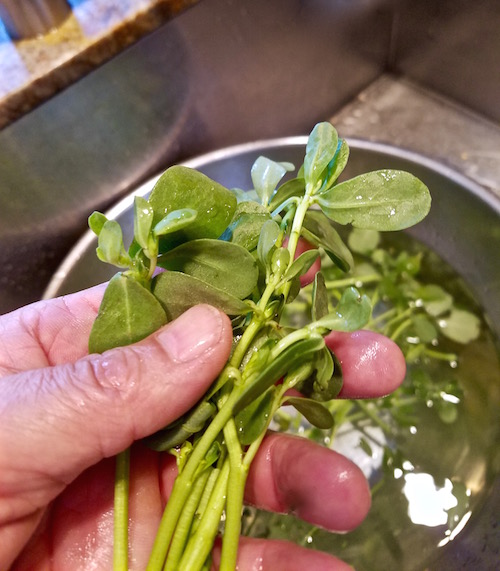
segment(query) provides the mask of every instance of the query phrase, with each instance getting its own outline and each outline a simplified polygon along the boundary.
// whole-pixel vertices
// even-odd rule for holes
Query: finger
[[[270,434],[264,440],[251,466],[248,478],[245,498],[247,502],[262,509],[284,513],[291,513],[317,526],[333,531],[347,531],[353,529],[362,522],[369,510],[371,501],[369,488],[365,477],[357,466],[340,454],[300,437],[280,434]]]
[[[319,255],[313,264],[307,271],[304,275],[300,276],[300,282],[302,287],[303,287],[313,282],[316,274],[321,268],[321,263]],[[314,246],[308,243],[308,242],[301,238],[298,242],[295,255],[296,258],[306,251],[316,248]]]
[[[98,310],[105,288],[104,284],[83,291],[51,300],[40,301],[0,317],[0,376],[47,366],[51,366],[75,361],[88,354],[88,340],[90,331]]]
[[[239,545],[237,570],[242,571],[286,571],[302,571],[306,569],[317,571],[353,571],[352,567],[334,557],[327,554],[302,547],[286,541],[242,538]],[[215,548],[214,553],[214,569],[218,569],[220,561],[220,548]]]
[[[7,377],[0,380],[0,448],[3,452],[0,469],[0,486],[3,498],[14,497],[27,509],[47,503],[47,481],[51,484],[52,497],[79,473],[102,458],[114,455],[128,446],[135,440],[150,434],[176,419],[199,399],[224,365],[230,352],[232,338],[230,321],[226,316],[210,306],[197,306],[142,342],[128,347],[111,350],[101,355],[90,355],[76,362]]]
[[[406,371],[406,364],[404,356],[398,346],[388,338],[378,333],[363,330],[351,333],[339,332],[331,332],[325,339],[328,346],[333,350],[341,365],[343,377],[343,386],[339,398],[373,398],[387,395],[396,389],[404,379]]]

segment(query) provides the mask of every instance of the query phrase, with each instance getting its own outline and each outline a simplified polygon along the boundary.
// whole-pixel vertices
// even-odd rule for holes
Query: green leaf
[[[364,255],[368,255],[378,247],[380,240],[380,234],[377,230],[358,228],[353,228],[348,237],[348,242],[349,248],[353,251]]]
[[[117,274],[110,280],[103,297],[98,314],[92,328],[89,340],[89,352],[94,353],[100,353],[114,347],[129,345],[138,341],[148,336],[167,322],[167,317],[160,304],[152,294],[135,280],[122,274]]]
[[[154,226],[153,231],[156,236],[163,236],[186,228],[194,223],[197,217],[197,213],[195,210],[188,208],[183,208],[170,212]]]
[[[90,228],[98,237],[104,225],[108,220],[106,216],[98,211],[94,211],[88,218],[88,224]]]
[[[233,407],[234,413],[236,414],[243,409],[286,374],[288,370],[293,370],[300,364],[309,359],[316,353],[322,349],[325,345],[323,338],[318,336],[298,341],[284,350],[263,369],[259,373],[245,388],[240,397]]]
[[[360,329],[365,326],[369,319],[371,314],[371,304],[369,298],[365,295],[360,295],[356,288],[350,287],[345,290],[334,312],[329,314],[310,324],[308,328],[312,330],[337,331],[354,331]]]
[[[281,233],[279,225],[273,220],[267,220],[262,227],[257,246],[257,250],[258,256],[263,265],[267,266],[271,253]]]
[[[304,161],[304,176],[306,183],[314,188],[318,185],[325,170],[337,151],[338,141],[338,136],[336,131],[330,123],[323,122],[316,125],[309,136],[306,148],[306,153]]]
[[[325,280],[324,276],[321,272],[317,272],[314,279],[312,291],[312,320],[315,321],[329,314],[329,310],[328,291],[325,284]]]
[[[149,239],[152,227],[154,213],[152,208],[146,199],[140,196],[136,196],[134,199],[134,236],[136,241],[143,249],[148,249]]]
[[[291,280],[297,276],[300,276],[306,273],[315,262],[319,255],[319,251],[314,249],[310,249],[305,251],[296,258],[285,273],[283,277],[283,282]]]
[[[306,214],[301,233],[306,240],[315,246],[323,248],[325,252],[334,263],[344,271],[349,271],[354,265],[354,261],[351,253],[332,224],[322,212],[315,210],[309,210]]]
[[[342,369],[334,354],[326,346],[315,355],[314,368],[312,374],[307,378],[301,382],[296,384],[296,388],[307,397],[320,402],[327,402],[337,397],[343,385]]]
[[[232,222],[221,237],[221,239],[237,244],[249,251],[254,250],[257,246],[262,227],[266,221],[271,219],[268,209],[253,201],[247,201],[245,202],[240,202],[237,206]]]
[[[294,178],[286,182],[277,189],[269,204],[269,210],[273,211],[290,198],[294,196],[299,198],[305,195],[305,182],[304,178]]]
[[[349,155],[349,148],[345,140],[339,140],[337,150],[333,158],[328,165],[325,177],[325,188],[330,188],[336,181],[344,169],[348,161]]]
[[[101,261],[115,265],[122,268],[129,267],[131,260],[124,248],[122,231],[119,223],[114,220],[106,220],[100,231],[98,239],[98,246],[96,250],[97,256]]]
[[[436,339],[437,334],[437,330],[431,322],[426,316],[422,315],[417,315],[412,318],[412,322],[414,330],[416,335],[422,343],[429,343]]]
[[[286,397],[283,403],[291,405],[308,420],[310,424],[320,429],[329,429],[333,427],[334,423],[334,419],[331,413],[324,405],[317,401],[304,397]]]
[[[167,169],[154,186],[148,201],[154,209],[154,225],[158,224],[166,215],[174,211],[184,209],[190,209],[197,212],[196,220],[184,228],[162,237],[160,251],[162,252],[178,244],[192,239],[203,238],[218,238],[224,231],[232,219],[236,206],[236,197],[231,191],[198,171],[184,166],[177,165]]]
[[[451,309],[453,305],[453,297],[441,287],[434,284],[429,284],[421,287],[417,290],[416,295],[419,300],[421,300],[422,305],[429,315],[436,317],[445,313]]]
[[[268,425],[273,405],[275,389],[271,387],[259,397],[248,405],[235,416],[235,421],[240,442],[244,446],[248,446],[259,437]]]
[[[273,274],[279,278],[283,276],[287,270],[290,260],[290,252],[284,247],[274,249],[271,259],[271,270]]]
[[[271,197],[280,181],[289,169],[289,163],[279,163],[260,155],[254,163],[251,169],[251,176],[254,187],[261,201],[262,205],[267,206]]]
[[[174,270],[188,274],[231,294],[239,299],[243,299],[249,296],[257,284],[259,272],[256,261],[249,252],[239,245],[219,240],[209,239],[201,239],[188,242],[160,256],[158,260],[158,265],[168,270]]]
[[[215,405],[208,401],[202,401],[179,419],[167,427],[144,439],[143,442],[150,448],[160,452],[167,451],[182,444],[190,437],[203,429],[209,419],[213,416],[216,411]]]
[[[174,271],[166,271],[155,277],[152,283],[154,294],[161,304],[170,320],[174,319],[190,308],[201,303],[205,303],[214,306],[229,315],[242,315],[250,312],[249,306],[238,298],[199,279],[183,273]]]
[[[462,344],[466,344],[478,338],[481,330],[481,323],[479,318],[470,312],[460,309],[453,309],[447,317],[442,317],[437,321],[441,331],[445,336],[454,341]]]
[[[403,171],[389,170],[380,170],[358,176],[335,186],[317,196],[317,201],[322,210],[330,219],[343,224],[351,224],[356,227],[390,231],[404,229],[421,221],[429,212],[431,201],[428,189],[421,181],[409,173]]]

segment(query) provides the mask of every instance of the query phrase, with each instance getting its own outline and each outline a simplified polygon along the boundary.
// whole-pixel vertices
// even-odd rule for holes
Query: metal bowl
[[[432,249],[461,275],[484,310],[488,322],[496,337],[500,339],[500,201],[486,190],[455,172],[425,157],[390,146],[359,140],[348,140],[351,152],[346,174],[350,176],[381,168],[403,169],[411,172],[427,184],[433,197],[432,209],[428,217],[408,233]],[[442,549],[436,550],[436,556],[427,569],[448,571],[470,569],[472,565],[479,569],[494,569],[498,563],[498,547],[500,543],[500,526],[497,526],[500,509],[500,464],[497,456],[491,460],[493,474],[490,478],[488,498],[455,540]],[[278,161],[290,161],[299,166],[303,160],[306,137],[291,137],[240,145],[207,154],[184,163],[203,172],[226,186],[245,189],[251,187],[250,168],[257,157],[262,154]],[[55,274],[45,293],[45,298],[73,292],[106,280],[114,273],[113,268],[99,262],[95,254],[97,240],[89,230],[79,241]],[[107,213],[107,217],[117,219],[124,230],[124,240],[131,240],[133,231],[133,196],[148,195],[158,177],[141,186]]]

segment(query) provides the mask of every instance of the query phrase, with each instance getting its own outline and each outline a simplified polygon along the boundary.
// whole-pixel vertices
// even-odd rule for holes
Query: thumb
[[[0,451],[0,489],[4,496],[16,495],[16,486],[31,487],[43,496],[49,482],[56,488],[62,488],[85,469],[105,457],[114,455],[127,447],[135,440],[150,434],[176,419],[200,398],[225,364],[230,352],[232,338],[230,321],[226,316],[210,306],[201,305],[193,308],[142,342],[127,347],[113,349],[100,355],[90,355],[73,363],[24,372],[0,380]],[[53,498],[38,497],[35,502],[39,505]],[[55,496],[62,490],[53,488],[51,495]]]

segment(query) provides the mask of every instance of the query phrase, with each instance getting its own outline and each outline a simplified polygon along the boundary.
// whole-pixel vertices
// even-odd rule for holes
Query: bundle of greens
[[[134,208],[134,240],[126,250],[119,224],[99,213],[92,213],[88,223],[98,237],[97,257],[122,269],[110,280],[91,333],[89,351],[98,352],[139,341],[195,304],[208,303],[222,310],[232,318],[234,343],[229,361],[205,397],[179,421],[146,439],[149,447],[176,455],[178,473],[155,540],[147,570],[209,570],[213,543],[224,519],[220,570],[235,570],[245,483],[249,468],[275,413],[283,404],[292,405],[313,425],[325,430],[333,425],[333,417],[326,403],[335,398],[342,386],[341,368],[323,338],[331,331],[352,331],[364,327],[371,317],[371,302],[353,287],[347,288],[332,309],[321,271],[314,278],[310,322],[297,327],[279,325],[284,308],[300,293],[301,279],[322,253],[344,272],[353,266],[353,256],[332,223],[376,230],[400,230],[419,222],[430,209],[430,195],[424,184],[406,171],[381,170],[338,182],[349,156],[348,146],[329,122],[316,125],[309,136],[303,164],[294,178],[281,181],[295,166],[259,157],[250,170],[254,189],[247,192],[231,191],[200,173],[182,166],[172,166],[159,178],[148,199],[136,196]],[[128,488],[129,452],[125,451],[117,457],[115,497],[115,570],[127,569]],[[313,247],[296,257],[296,250],[301,237]],[[303,397],[290,396],[290,388],[301,391]]]

